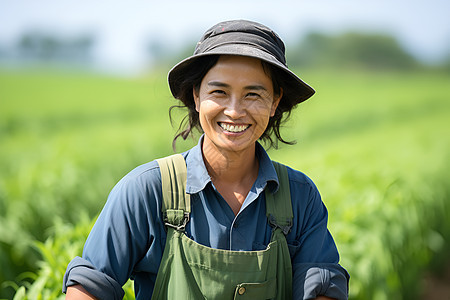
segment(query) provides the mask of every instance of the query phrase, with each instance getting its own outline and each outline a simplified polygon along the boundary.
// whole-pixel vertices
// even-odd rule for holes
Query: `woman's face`
[[[205,134],[204,142],[214,146],[221,151],[240,151],[248,149],[254,145],[264,132],[269,122],[269,118],[273,115],[282,96],[282,90],[280,95],[274,95],[272,79],[264,71],[261,61],[255,58],[236,56],[221,56],[216,64],[207,72],[200,85],[198,92],[194,91],[194,98],[196,109],[199,113],[200,124]]]

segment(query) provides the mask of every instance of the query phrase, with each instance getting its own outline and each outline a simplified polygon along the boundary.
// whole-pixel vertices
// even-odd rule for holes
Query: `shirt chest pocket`
[[[288,246],[289,252],[291,259],[293,258],[295,254],[299,251],[301,246],[299,242],[296,240],[287,240],[287,244]]]

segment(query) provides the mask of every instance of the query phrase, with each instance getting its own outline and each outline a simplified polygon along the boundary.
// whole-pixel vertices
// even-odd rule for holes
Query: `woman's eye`
[[[218,94],[223,95],[225,94],[225,91],[221,90],[215,90],[210,93],[214,94]]]
[[[246,96],[246,97],[251,98],[256,98],[260,97],[260,95],[256,93],[248,93]]]

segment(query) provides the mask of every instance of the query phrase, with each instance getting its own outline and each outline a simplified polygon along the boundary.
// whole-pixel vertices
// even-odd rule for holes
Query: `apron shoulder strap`
[[[275,228],[280,228],[286,236],[291,229],[293,216],[291,197],[290,194],[289,179],[286,166],[277,162],[272,161],[278,176],[279,182],[279,187],[277,192],[273,194],[266,188],[265,192],[266,202],[266,214],[270,225]]]
[[[163,202],[162,203],[162,211],[165,224],[178,230],[183,230],[189,220],[189,216],[191,207],[190,202],[190,195],[186,193],[186,186],[187,172],[185,160],[181,154],[177,154],[156,160],[160,167],[161,177]]]

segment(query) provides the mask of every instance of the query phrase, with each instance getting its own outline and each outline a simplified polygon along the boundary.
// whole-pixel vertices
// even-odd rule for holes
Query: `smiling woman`
[[[282,95],[282,91],[274,92],[271,78],[264,72],[261,61],[255,58],[242,56],[221,56],[217,62],[204,77],[198,90],[193,89],[195,106],[200,116],[200,124],[205,134],[203,141],[203,156],[212,181],[222,196],[237,215],[248,193],[257,177],[258,166],[254,167],[256,142],[262,135],[266,129],[270,118],[274,116],[277,107]],[[234,163],[239,171],[234,174],[230,172],[233,168],[231,163]],[[225,159],[217,159],[219,153]],[[230,190],[230,184],[235,187]],[[237,181],[240,185],[232,184]]]
[[[249,21],[238,20],[219,23],[208,30],[197,45],[194,55],[177,64],[169,73],[169,83],[172,94],[189,109],[189,126],[178,135],[186,138],[195,126],[204,132],[197,146],[186,152],[147,163],[130,172],[113,189],[107,202],[85,244],[83,256],[75,258],[68,266],[64,280],[67,299],[95,297],[102,299],[119,299],[123,297],[122,285],[131,277],[135,279],[136,299],[234,299],[245,297],[252,299],[347,299],[349,274],[339,264],[339,255],[333,239],[327,228],[327,211],[313,182],[304,174],[279,163],[272,162],[258,140],[267,140],[272,144],[272,134],[283,143],[279,129],[281,122],[295,106],[313,95],[315,91],[287,68],[284,53],[284,44],[274,32],[263,25]]]
[[[242,155],[246,152],[253,156],[255,152],[255,143],[262,135],[267,127],[269,119],[274,114],[282,95],[281,90],[274,94],[272,80],[264,71],[260,60],[254,58],[241,56],[221,56],[215,66],[211,68],[202,81],[198,92],[194,90],[194,102],[200,117],[200,124],[205,134],[203,149],[217,148],[213,151],[230,151],[237,155]],[[207,154],[203,153],[208,162]]]
[[[188,108],[188,125],[182,130],[183,124],[180,125],[180,132],[174,137],[173,144],[174,151],[176,140],[180,137],[186,139],[192,132],[194,128],[203,133],[203,128],[200,126],[199,115],[193,98],[192,87],[194,87],[194,95],[199,93],[200,85],[203,78],[212,66],[214,66],[219,58],[219,55],[211,55],[207,56],[200,56],[196,58],[196,65],[192,68],[185,68],[183,72],[179,72],[175,69],[170,74],[169,80],[173,81],[171,87],[176,98],[183,102],[182,106],[176,105],[171,107],[171,111],[176,108],[183,107]],[[277,141],[288,144],[293,144],[293,142],[289,142],[283,139],[280,132],[280,127],[283,122],[287,120],[293,107],[299,103],[297,100],[302,97],[302,95],[305,91],[297,91],[288,88],[285,92],[281,87],[281,84],[286,85],[298,85],[296,81],[279,69],[263,60],[259,60],[266,75],[270,77],[272,81],[272,88],[275,95],[281,95],[284,93],[283,101],[276,110],[273,116],[269,119],[269,123],[260,138],[263,141],[268,142],[269,146],[277,147]],[[253,86],[255,90],[259,90],[261,95],[261,86]],[[216,83],[210,83],[210,85],[221,85],[223,88],[223,83],[218,82]],[[311,94],[304,97],[309,97],[315,92],[311,89]],[[273,135],[275,135],[275,140],[273,140]]]

